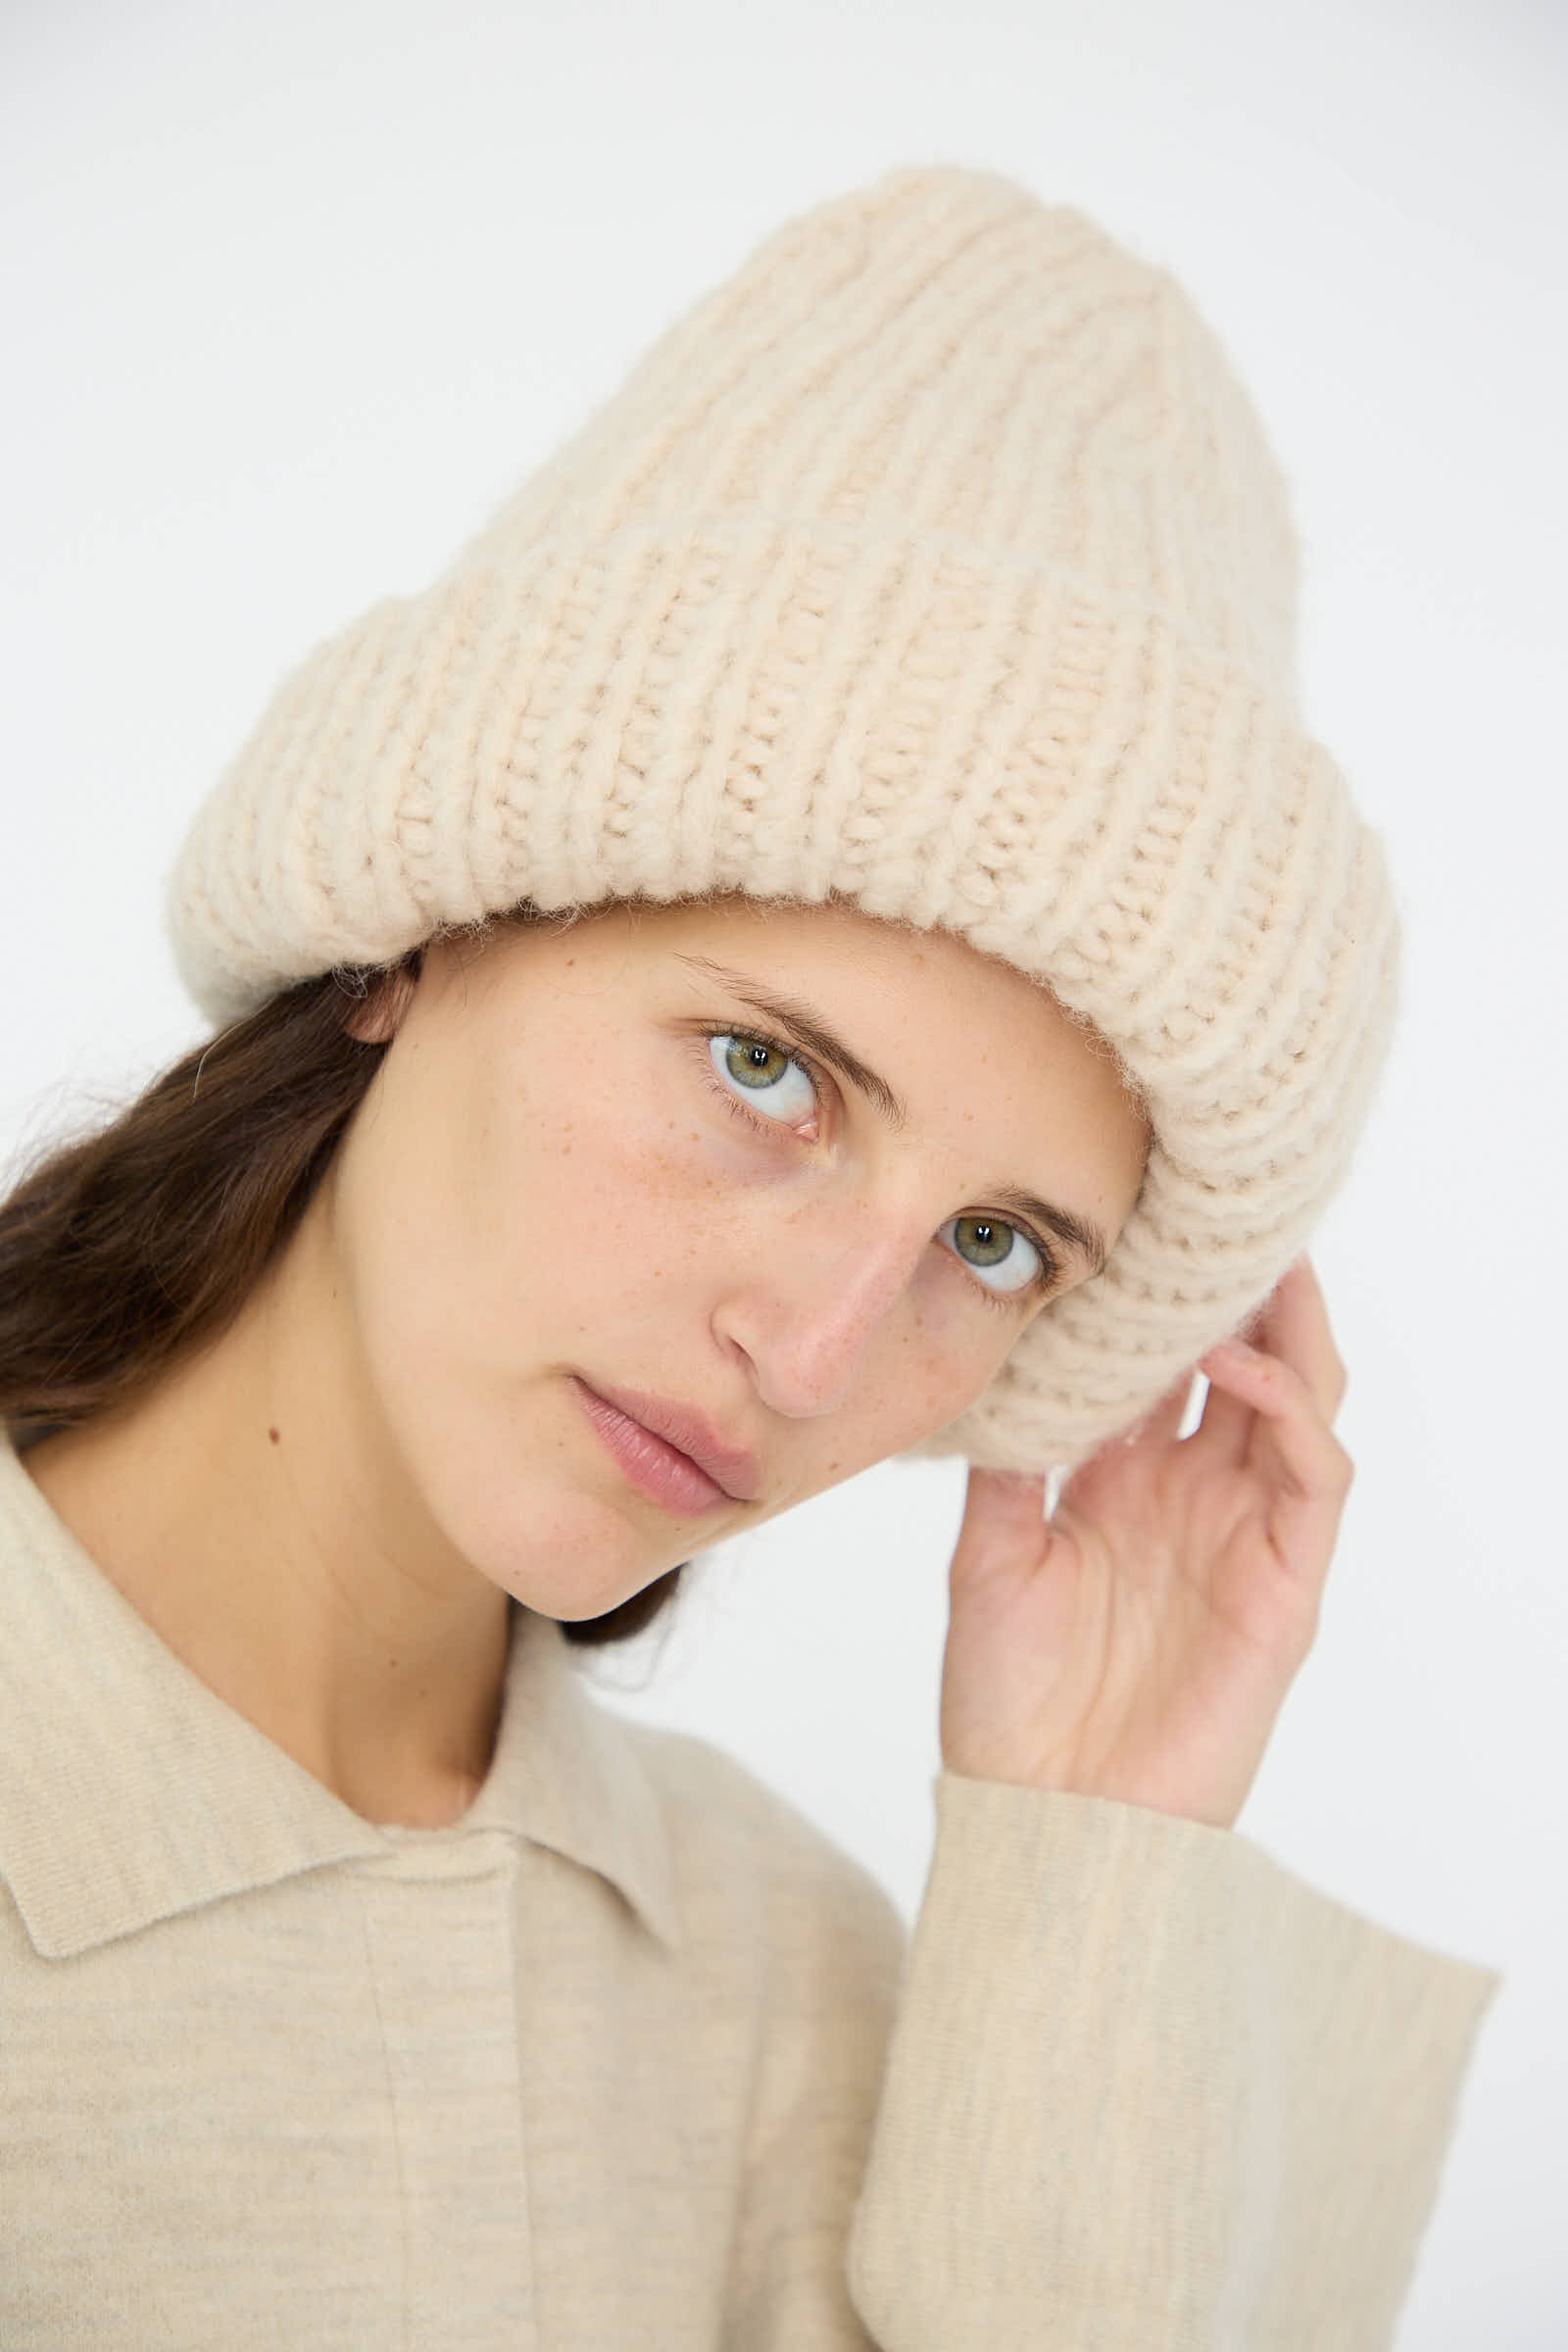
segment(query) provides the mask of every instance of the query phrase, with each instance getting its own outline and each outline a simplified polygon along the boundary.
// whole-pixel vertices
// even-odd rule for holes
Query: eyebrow
[[[701,976],[719,985],[865,1096],[896,1134],[904,1131],[909,1123],[908,1107],[893,1088],[838,1036],[819,1011],[800,1001],[772,994],[752,976],[708,958],[681,955],[675,960]],[[1034,1220],[1086,1258],[1094,1274],[1102,1270],[1108,1253],[1104,1235],[1094,1222],[1009,1184],[997,1190],[995,1205]]]

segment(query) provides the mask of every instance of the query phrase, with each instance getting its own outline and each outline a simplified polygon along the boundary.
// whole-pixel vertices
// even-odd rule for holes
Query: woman
[[[1387,2343],[1430,2201],[1492,1975],[1387,1935],[1281,1872],[1232,1829],[1313,1624],[1349,1468],[1331,1429],[1344,1379],[1302,1245],[1348,1160],[1388,1040],[1396,932],[1379,850],[1291,707],[1292,541],[1273,463],[1226,364],[1177,289],[1088,225],[986,172],[906,171],[789,224],[681,324],[421,599],[377,609],[296,673],[196,823],[173,881],[175,950],[216,1036],[110,1131],[38,1170],[4,1211],[4,1741],[0,1800],[5,2065],[0,2337],[10,2343],[900,2347]],[[880,1893],[783,1805],[711,1749],[605,1717],[573,1680],[567,1649],[646,1623],[690,1554],[893,1453],[970,1460],[942,1688],[938,1851],[909,1958]],[[1197,1435],[1179,1438],[1194,1369],[1211,1383]],[[1073,1473],[1048,1521],[1047,1469]]]

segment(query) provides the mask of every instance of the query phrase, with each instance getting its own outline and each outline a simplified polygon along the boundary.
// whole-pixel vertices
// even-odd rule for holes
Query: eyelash
[[[1013,1312],[1039,1295],[1051,1292],[1060,1272],[1053,1253],[1032,1228],[1015,1219],[997,1217],[997,1221],[1025,1236],[1041,1260],[1040,1276],[1014,1293],[996,1292],[973,1276],[969,1285],[985,1304],[1003,1312]],[[722,1027],[703,1031],[701,1040],[706,1049],[715,1038],[726,1037],[746,1045],[759,1045],[794,1063],[807,1074],[819,1109],[824,1102],[826,1083],[814,1063],[797,1050],[760,1032]],[[719,1083],[705,1055],[703,1074],[710,1091],[752,1133],[785,1133],[778,1122],[768,1121],[750,1111],[739,1098]]]

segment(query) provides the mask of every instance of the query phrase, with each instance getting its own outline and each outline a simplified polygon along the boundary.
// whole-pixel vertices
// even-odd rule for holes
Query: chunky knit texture
[[[218,1019],[336,963],[388,961],[438,930],[528,903],[543,910],[730,892],[809,904],[840,898],[878,917],[950,930],[1037,979],[1110,1041],[1144,1099],[1156,1136],[1141,1199],[1102,1274],[1038,1317],[978,1403],[917,1450],[1020,1471],[1074,1461],[1138,1415],[1268,1295],[1343,1176],[1385,1054],[1394,1008],[1397,930],[1382,856],[1331,760],[1299,728],[1292,680],[1296,558],[1285,491],[1255,416],[1217,344],[1179,288],[1086,221],[985,171],[907,169],[788,223],[653,348],[617,395],[514,496],[426,594],[378,606],[289,677],[195,824],[173,875],[172,929],[186,985]]]

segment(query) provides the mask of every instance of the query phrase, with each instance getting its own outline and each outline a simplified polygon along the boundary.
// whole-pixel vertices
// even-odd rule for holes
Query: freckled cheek
[[[897,1385],[899,1419],[925,1434],[943,1426],[973,1402],[990,1383],[1006,1350],[990,1329],[991,1317],[982,1309],[945,1298],[940,1307],[923,1306],[915,1315],[902,1347]]]
[[[695,1214],[710,1224],[718,1219],[741,1220],[767,1172],[767,1154],[732,1129],[722,1110],[700,1101],[681,1109],[666,1109],[651,1096],[627,1102],[620,1116],[603,1122],[594,1146],[597,1163],[612,1173],[614,1181],[658,1203],[662,1214],[688,1222]]]
[[[489,1184],[498,1245],[519,1274],[530,1268],[535,1281],[570,1292],[585,1282],[596,1291],[666,1280],[679,1269],[710,1262],[723,1226],[732,1219],[740,1199],[737,1170],[725,1175],[723,1153],[691,1118],[671,1118],[608,1086],[604,1102],[537,1123],[510,1139]]]
[[[908,1449],[951,1423],[982,1393],[996,1369],[994,1351],[982,1356],[955,1331],[952,1346],[942,1347],[930,1319],[892,1339],[886,1352],[866,1367],[866,1377],[854,1400],[834,1427],[820,1432],[828,1451],[808,1466],[802,1494],[822,1491],[867,1467]]]
[[[662,1281],[684,1274],[709,1282],[718,1277],[721,1269],[755,1261],[758,1247],[766,1247],[769,1211],[765,1196],[759,1193],[758,1159],[689,1115],[647,1120],[634,1147],[621,1151],[614,1177],[623,1227],[638,1235],[638,1272]]]

